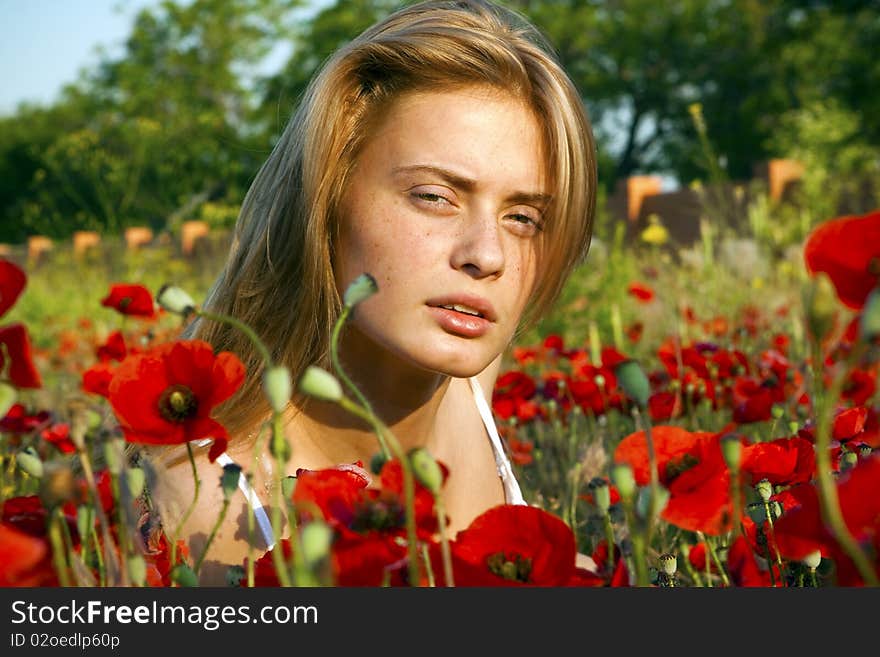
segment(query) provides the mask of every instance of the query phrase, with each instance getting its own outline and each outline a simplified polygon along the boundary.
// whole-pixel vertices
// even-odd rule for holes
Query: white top
[[[504,490],[506,504],[526,504],[497,430],[491,410],[476,377],[470,377],[469,383],[480,415],[488,434],[493,450],[498,474],[501,479]],[[245,477],[239,477],[239,487],[250,505],[254,511],[254,515],[265,543],[270,550],[274,547],[275,541],[269,517],[262,503],[253,488]],[[217,457],[216,461],[221,467],[235,463],[225,452]],[[195,443],[200,446],[208,444],[211,440],[207,439]]]

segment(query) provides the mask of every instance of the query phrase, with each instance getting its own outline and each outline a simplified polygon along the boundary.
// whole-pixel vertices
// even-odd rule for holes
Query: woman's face
[[[535,284],[543,212],[549,200],[544,146],[538,122],[530,110],[516,98],[489,88],[475,87],[466,89],[409,93],[397,100],[362,150],[342,202],[339,242],[335,251],[334,269],[340,294],[361,272],[373,274],[380,291],[357,307],[352,324],[367,341],[353,341],[363,351],[378,348],[421,369],[463,378],[482,371],[509,344]],[[371,354],[348,354],[369,359]]]

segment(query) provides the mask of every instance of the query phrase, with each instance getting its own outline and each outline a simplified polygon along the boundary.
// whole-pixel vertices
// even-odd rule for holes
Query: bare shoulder
[[[178,540],[183,540],[189,552],[191,565],[195,563],[204,551],[210,535],[219,521],[216,534],[203,561],[199,579],[202,585],[224,585],[229,565],[242,565],[248,553],[248,537],[253,535],[249,530],[249,509],[244,495],[237,492],[230,497],[227,509],[221,520],[221,513],[224,506],[224,495],[220,484],[223,468],[219,462],[209,462],[206,449],[194,451],[195,473],[184,449],[181,457],[177,454],[151,459],[153,474],[150,493],[170,540],[179,528]],[[257,536],[253,542],[256,554],[262,554],[267,547]],[[250,471],[250,463],[241,463],[244,473]]]

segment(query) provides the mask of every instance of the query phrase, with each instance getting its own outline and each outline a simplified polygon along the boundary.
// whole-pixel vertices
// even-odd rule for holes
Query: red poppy
[[[738,587],[769,587],[771,583],[769,572],[760,569],[755,554],[745,537],[738,535],[728,549],[727,565],[732,583]]]
[[[210,417],[213,408],[231,396],[241,385],[245,376],[245,367],[232,352],[213,353],[211,345],[204,341],[194,340],[163,344],[147,352],[129,357],[118,366],[109,387],[109,400],[127,440],[131,442],[153,444],[177,444],[211,437],[215,439],[208,455],[212,463],[225,449],[229,438],[226,429]]]
[[[519,440],[516,438],[512,437],[508,439],[508,445],[510,449],[511,460],[518,465],[523,466],[529,465],[534,461],[533,450],[534,446],[532,442],[528,440]]]
[[[102,362],[112,360],[123,361],[127,354],[127,350],[124,338],[121,332],[117,330],[111,333],[104,344],[99,346],[96,352],[98,359]]]
[[[786,509],[775,525],[775,533],[779,552],[791,559],[801,559],[818,549],[823,556],[832,558],[836,565],[838,585],[859,585],[862,581],[854,571],[851,561],[833,537],[822,517],[817,489],[811,485],[796,486],[789,491],[796,502],[794,508]],[[875,540],[880,530],[880,454],[862,460],[836,483],[839,502],[844,521],[849,531],[857,541]]]
[[[155,306],[152,295],[148,289],[142,285],[136,284],[113,284],[107,296],[101,302],[102,306],[113,308],[123,315],[138,316],[152,318],[156,315]]]
[[[70,438],[69,424],[65,423],[57,423],[46,429],[41,432],[41,437],[45,440],[53,445],[60,451],[65,454],[71,454],[76,452],[76,448]]]
[[[596,565],[597,571],[606,574],[606,584],[611,587],[630,587],[629,573],[626,564],[626,560],[622,558],[622,553],[619,547],[615,545],[613,565],[608,563],[608,544],[606,540],[602,539],[598,543],[591,556]]]
[[[880,209],[865,215],[840,217],[824,222],[811,232],[805,243],[804,256],[807,269],[813,274],[820,272],[827,274],[834,286],[840,301],[849,308],[856,310],[861,309],[872,289],[876,287],[880,278]]]
[[[19,267],[9,260],[4,259],[0,259],[0,317],[2,317],[14,304],[26,285],[26,275]]]
[[[48,426],[51,416],[50,412],[45,410],[32,414],[28,412],[24,405],[20,403],[15,403],[9,410],[4,418],[0,419],[0,431],[15,434],[24,434],[29,433],[42,426]]]
[[[117,368],[116,364],[109,362],[102,362],[94,365],[83,373],[82,378],[82,389],[87,392],[99,395],[106,398],[109,398],[109,387],[113,377]]]
[[[26,328],[23,324],[16,323],[0,328],[0,343],[4,348],[0,349],[0,371],[7,367],[10,382],[19,388],[39,388],[43,386],[40,375],[32,361],[31,347]],[[9,364],[5,360],[4,353],[9,357]]]
[[[456,586],[562,586],[567,584],[575,573],[576,546],[573,532],[561,519],[537,507],[504,504],[491,508],[473,520],[467,528],[459,532],[452,544]]]
[[[0,522],[0,587],[36,587],[57,585],[57,579],[51,559],[51,550],[46,540],[26,534],[7,524]]]
[[[832,438],[837,441],[842,442],[858,438],[865,428],[865,424],[868,416],[868,408],[861,406],[844,410],[837,413],[833,421]]]
[[[494,413],[502,419],[507,419],[517,414],[518,407],[529,400],[536,392],[537,387],[533,379],[525,373],[513,370],[504,373],[499,376],[494,387],[492,397],[492,405]]]
[[[850,373],[845,384],[841,395],[843,399],[847,399],[857,406],[866,404],[873,396],[877,390],[876,375],[874,372],[856,368]]]
[[[624,331],[627,337],[631,343],[637,343],[641,339],[643,332],[644,328],[644,324],[641,322],[634,322],[626,327]]]
[[[765,478],[775,485],[785,486],[809,482],[815,473],[815,453],[812,443],[800,437],[776,439],[770,442],[755,443],[744,447],[742,453],[741,469],[744,475],[746,485],[753,485]]]
[[[647,303],[653,300],[654,296],[654,292],[652,288],[644,283],[636,282],[632,282],[627,289],[628,294],[634,297],[641,302]]]
[[[648,400],[648,408],[651,419],[655,421],[664,421],[679,416],[682,411],[681,402],[679,396],[675,393],[664,391],[653,393]]]
[[[765,421],[771,419],[772,408],[774,401],[774,395],[771,387],[752,377],[737,377],[733,389],[733,421],[739,424],[744,424]]]

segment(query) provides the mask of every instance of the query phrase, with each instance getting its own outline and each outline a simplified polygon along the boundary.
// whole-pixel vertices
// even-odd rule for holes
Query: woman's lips
[[[443,329],[448,332],[465,337],[474,338],[484,335],[489,329],[492,322],[485,318],[441,307],[433,306],[427,306],[427,307],[432,316]]]

